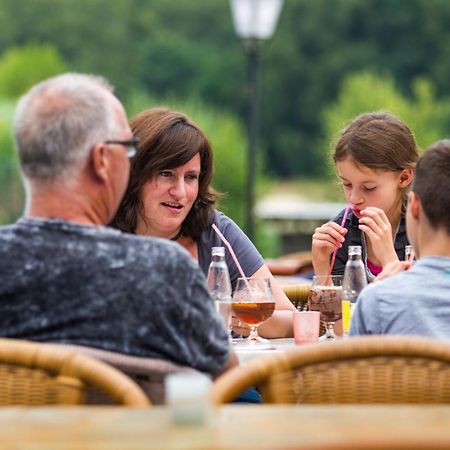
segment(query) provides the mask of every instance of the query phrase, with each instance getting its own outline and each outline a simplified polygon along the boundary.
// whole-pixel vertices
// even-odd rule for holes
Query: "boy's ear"
[[[413,178],[413,170],[411,169],[405,169],[400,173],[399,180],[399,186],[400,188],[404,188],[408,187],[411,183]]]
[[[416,220],[419,218],[420,212],[420,199],[417,195],[417,194],[413,192],[409,192],[408,195],[408,207],[410,211],[411,216]]]

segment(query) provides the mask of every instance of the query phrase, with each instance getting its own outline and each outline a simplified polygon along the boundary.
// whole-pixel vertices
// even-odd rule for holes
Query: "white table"
[[[241,348],[238,344],[232,346],[239,360],[240,364],[244,364],[249,361],[257,357],[265,356],[283,352],[287,350],[295,347],[295,343],[293,338],[281,338],[279,339],[269,339],[270,343],[275,348],[269,349],[261,350],[256,347],[254,348]]]

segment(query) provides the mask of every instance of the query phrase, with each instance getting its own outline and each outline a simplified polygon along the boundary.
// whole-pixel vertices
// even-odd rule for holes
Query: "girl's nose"
[[[354,205],[357,205],[362,203],[364,199],[361,196],[357,191],[352,191],[350,196],[349,198],[349,202]]]

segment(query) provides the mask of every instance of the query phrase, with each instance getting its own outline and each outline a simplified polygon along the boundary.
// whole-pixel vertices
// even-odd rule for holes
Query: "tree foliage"
[[[323,141],[322,150],[325,159],[330,160],[327,156],[329,146],[334,144],[341,130],[353,119],[360,114],[365,112],[382,110],[396,115],[406,122],[415,135],[419,147],[423,149],[437,140],[447,136],[450,131],[450,99],[437,99],[433,86],[429,81],[422,79],[416,79],[411,88],[412,96],[408,97],[400,92],[396,87],[393,78],[387,74],[383,76],[368,72],[362,72],[350,75],[344,80],[336,101],[325,108],[323,118],[325,136]]]
[[[450,60],[448,56],[450,37],[450,2],[444,0],[286,0],[276,32],[272,40],[262,43],[261,151],[265,153],[266,169],[279,176],[313,176],[322,173],[323,109],[336,100],[342,83],[350,74],[364,70],[390,76],[396,88],[407,100],[418,95],[415,79],[422,79],[429,83],[434,98],[448,98],[450,90]],[[157,97],[198,98],[204,103],[245,119],[246,102],[245,85],[245,54],[233,30],[228,0],[114,0],[0,0],[0,49],[31,44],[49,44],[55,47],[72,70],[102,74],[113,82],[121,98],[125,98],[135,89],[142,89]]]
[[[281,177],[312,177],[324,175],[329,137],[342,127],[342,123],[365,109],[394,109],[413,129],[422,148],[431,141],[448,135],[450,84],[450,61],[448,57],[450,37],[450,2],[446,0],[286,0],[274,38],[261,44],[261,159],[266,173]],[[225,118],[239,117],[243,124],[246,118],[246,55],[233,30],[228,0],[0,0],[0,60],[5,61],[9,50],[31,46],[51,46],[70,70],[101,74],[115,84],[120,99],[127,100],[135,91],[148,92],[154,99],[171,98],[183,105],[194,99],[210,114],[223,114]],[[28,83],[27,70],[18,63],[17,69],[9,70],[15,75],[0,84],[11,88],[9,95],[16,96],[21,89],[12,89],[17,79],[24,86]],[[41,54],[28,57],[30,73],[42,66],[53,67]],[[329,114],[335,103],[343,110],[333,119]],[[239,194],[226,187],[230,197]],[[362,73],[356,81],[349,81],[354,75]],[[348,83],[361,85],[349,90]]]
[[[55,48],[49,45],[30,45],[22,47],[13,47],[7,50],[0,59],[0,97],[12,99],[16,99],[25,92],[33,85],[38,82],[49,77],[65,71],[67,68],[65,64]]]
[[[23,190],[19,173],[17,156],[14,150],[12,131],[12,120],[15,105],[13,101],[5,100],[0,99],[0,188],[1,192],[0,201],[0,223],[6,223],[16,218],[20,213],[23,207]]]

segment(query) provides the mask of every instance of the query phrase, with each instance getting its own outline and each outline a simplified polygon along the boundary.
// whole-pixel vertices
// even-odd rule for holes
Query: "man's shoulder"
[[[163,239],[136,235],[128,233],[106,226],[90,226],[58,219],[22,218],[14,224],[3,227],[0,232],[8,239],[8,235],[15,236],[16,240],[29,241],[31,246],[41,246],[45,241],[45,247],[54,246],[65,246],[74,247],[73,243],[76,242],[77,254],[85,252],[91,252],[93,248],[100,250],[102,255],[111,255],[119,259],[123,258],[130,261],[141,260],[145,265],[145,261],[151,260],[156,261],[160,264],[167,262],[179,261],[184,264],[192,259],[184,249],[176,243]]]
[[[126,247],[132,249],[133,253],[145,255],[146,258],[150,257],[156,257],[166,261],[172,261],[179,262],[183,264],[189,263],[190,266],[194,261],[193,259],[189,254],[181,245],[166,239],[147,236],[136,235],[120,232],[120,236],[117,237],[117,243]]]
[[[1,225],[0,228],[0,237],[4,237],[10,234],[14,233],[17,228],[17,225],[15,224],[9,224],[5,225]]]

